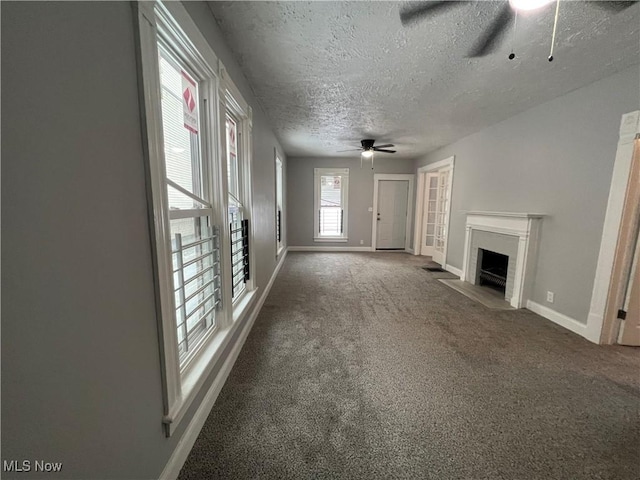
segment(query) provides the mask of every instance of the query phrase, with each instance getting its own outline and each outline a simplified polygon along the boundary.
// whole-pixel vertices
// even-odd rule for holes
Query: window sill
[[[246,291],[242,296],[237,302],[233,304],[233,312],[232,319],[234,325],[237,321],[245,316],[257,295],[257,288],[250,291]]]
[[[348,237],[314,237],[314,242],[336,242],[345,243],[348,241]]]
[[[199,353],[192,361],[188,369],[183,374],[181,380],[182,398],[175,406],[174,411],[165,416],[163,421],[167,426],[168,437],[172,435],[176,430],[209,376],[213,368],[218,362],[227,345],[243,319],[247,316],[257,294],[257,288],[245,294],[233,308],[233,325],[218,329],[206,342]]]

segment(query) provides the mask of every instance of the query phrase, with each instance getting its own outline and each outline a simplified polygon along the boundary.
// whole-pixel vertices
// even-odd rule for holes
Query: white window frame
[[[137,30],[139,73],[141,80],[141,107],[147,166],[147,183],[152,233],[154,272],[161,358],[164,412],[162,419],[167,437],[174,433],[240,325],[239,318],[245,318],[256,297],[255,287],[232,309],[230,277],[230,261],[225,253],[230,251],[227,194],[224,117],[227,100],[220,92],[232,92],[235,99],[243,99],[225,72],[224,68],[184,7],[180,2],[143,1],[132,3]],[[208,98],[207,107],[201,109],[201,142],[210,159],[209,182],[213,182],[212,223],[220,226],[223,286],[222,307],[216,314],[216,329],[205,336],[198,350],[182,370],[179,361],[173,291],[171,277],[173,270],[171,261],[170,230],[165,178],[163,127],[161,111],[161,91],[158,56],[158,42],[160,38],[191,65],[204,79],[206,91],[201,87],[203,98]],[[251,158],[251,110],[245,101],[243,106],[248,122],[243,148],[246,153],[247,170],[245,187],[247,207],[251,206],[250,162]]]
[[[314,168],[314,209],[313,213],[314,217],[314,242],[348,242],[348,214],[349,168]],[[341,196],[342,218],[342,234],[337,236],[320,236],[320,225],[319,214],[320,210],[321,180],[322,176],[341,176]]]
[[[285,242],[285,227],[284,192],[284,166],[280,156],[275,148],[274,150],[275,164],[275,217],[276,225],[275,223],[276,231],[276,259],[280,256],[284,248]],[[278,211],[280,211],[280,239],[277,238],[278,218],[277,219]]]
[[[199,178],[197,183],[201,185],[202,192],[189,192],[168,178],[163,145],[163,154],[154,159],[153,168],[159,182],[163,184],[162,191],[153,192],[160,199],[159,208],[162,213],[163,219],[169,227],[173,220],[208,217],[214,229],[216,217],[214,205],[215,197],[214,176],[212,171],[215,159],[215,153],[207,143],[207,127],[213,117],[201,107],[212,100],[208,95],[213,91],[212,86],[213,72],[207,71],[206,66],[199,66],[195,61],[195,66],[199,71],[192,78],[199,83],[198,107],[199,118],[198,145],[203,150],[198,153],[201,170],[197,174]],[[200,208],[193,208],[171,209],[166,201],[168,193],[168,188],[181,193],[200,204]],[[168,267],[173,268],[171,243],[173,239],[170,231],[163,230],[158,232],[157,243],[158,255],[165,260],[168,256]],[[159,38],[158,43],[167,54],[166,58],[177,61],[180,68],[187,69],[192,67],[191,63],[180,58],[174,58],[173,48],[165,44],[164,39]],[[199,350],[199,341],[192,349],[188,349],[184,359],[180,364],[180,372],[188,369],[192,360]],[[175,299],[163,299],[167,308],[172,304],[175,313],[176,309]],[[216,329],[219,309],[214,309],[214,322],[211,328]],[[179,286],[173,280],[168,279],[173,291]],[[206,331],[201,341],[214,332]],[[184,327],[188,326],[185,314],[184,321]],[[183,289],[182,294],[181,302],[185,302]],[[183,275],[183,271],[178,270],[178,276]],[[212,243],[219,243],[219,238]],[[185,339],[189,338],[185,332]],[[204,77],[202,81],[197,80]]]
[[[243,218],[249,219],[249,253],[250,279],[245,285],[245,289],[243,293],[232,300],[233,314],[233,322],[236,322],[246,309],[256,290],[255,277],[254,231],[253,218],[252,179],[252,117],[252,110],[228,74],[223,64],[220,61],[220,82],[219,89],[220,107],[219,111],[220,119],[220,135],[225,141],[221,142],[224,173],[225,193],[225,206],[228,207],[227,171],[227,152],[226,113],[228,109],[237,120],[238,144],[238,181],[241,198],[237,200],[243,204]],[[231,272],[231,260],[228,248],[224,255],[224,260],[227,265],[226,271]],[[228,286],[228,291],[224,298],[231,298],[231,283],[225,282]],[[230,236],[229,224],[226,220],[226,239]],[[225,207],[225,216],[228,211]]]

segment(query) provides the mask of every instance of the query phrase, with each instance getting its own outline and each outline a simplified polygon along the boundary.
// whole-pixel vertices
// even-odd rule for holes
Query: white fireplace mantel
[[[481,216],[504,217],[527,218],[540,218],[546,216],[545,214],[533,213],[507,212],[481,211],[470,211],[466,212],[467,216],[472,215],[477,216]]]
[[[479,230],[518,237],[518,252],[515,260],[516,264],[513,293],[509,304],[515,308],[523,308],[529,298],[536,258],[540,221],[546,215],[537,213],[499,212],[483,211],[471,211],[467,213],[463,269],[461,280],[470,281],[466,273],[471,271],[469,263],[471,256],[471,238],[474,230]]]

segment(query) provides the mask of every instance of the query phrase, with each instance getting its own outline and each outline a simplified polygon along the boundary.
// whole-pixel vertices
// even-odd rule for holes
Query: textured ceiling
[[[509,30],[497,52],[482,58],[466,58],[467,52],[504,3],[489,1],[466,4],[407,27],[401,25],[399,17],[401,2],[209,2],[210,7],[259,100],[266,110],[287,154],[291,156],[342,156],[338,151],[358,145],[361,138],[376,138],[378,143],[395,143],[398,151],[396,157],[411,158],[429,152],[543,102],[640,63],[640,3],[614,15],[581,1],[561,1],[554,62],[548,62],[555,6],[519,15],[514,45],[516,60],[508,60],[514,29]]]

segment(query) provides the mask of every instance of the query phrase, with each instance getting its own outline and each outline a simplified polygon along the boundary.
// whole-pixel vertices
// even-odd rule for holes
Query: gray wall
[[[143,479],[158,478],[197,406],[198,400],[173,438],[165,438],[161,422],[163,412],[158,340],[136,73],[133,13],[129,2],[2,3],[2,459],[64,461],[61,478],[112,478]],[[263,290],[275,264],[273,148],[280,148],[204,5],[189,3],[188,8],[254,109],[255,248],[258,286]],[[2,474],[3,478],[32,478],[32,474]]]
[[[376,156],[373,171],[366,161],[361,169],[359,155],[348,158],[289,158],[287,166],[287,181],[288,231],[288,244],[292,246],[358,246],[371,246],[372,222],[372,213],[367,210],[373,206],[374,174],[384,173],[407,174],[415,173],[414,160],[405,160]],[[349,168],[348,231],[348,243],[313,242],[314,216],[314,168]],[[363,245],[359,244],[363,239]]]
[[[621,114],[639,109],[640,78],[638,68],[632,68],[567,94],[458,141],[416,161],[416,168],[455,155],[455,167],[452,196],[451,221],[447,263],[462,268],[466,216],[463,211],[476,210],[544,213],[550,215],[542,221],[541,241],[532,300],[585,323],[587,319],[618,137]],[[555,291],[555,304],[546,303],[546,291]]]
[[[266,286],[276,265],[275,184],[275,163],[274,148],[276,148],[283,163],[284,179],[284,190],[283,195],[286,200],[286,177],[287,159],[269,124],[269,120],[254,96],[250,86],[227,45],[214,18],[205,2],[188,1],[183,4],[224,65],[236,85],[253,110],[253,148],[254,160],[252,170],[253,192],[253,230],[255,243],[254,249],[256,264],[257,284],[261,289]],[[287,245],[286,228],[285,229],[285,246]]]

